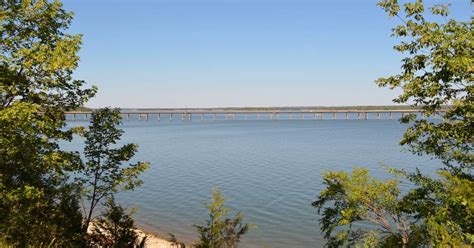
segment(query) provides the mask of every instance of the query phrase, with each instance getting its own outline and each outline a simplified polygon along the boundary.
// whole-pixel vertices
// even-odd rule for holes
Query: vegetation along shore
[[[83,41],[82,35],[69,33],[74,14],[64,9],[62,1],[34,0],[0,0],[0,226],[0,247],[183,247],[178,238],[171,234],[169,241],[138,231],[133,217],[136,210],[124,208],[116,195],[121,192],[135,193],[143,184],[143,175],[151,166],[159,166],[146,161],[136,161],[136,155],[139,148],[137,144],[122,142],[123,137],[121,110],[116,108],[102,108],[94,110],[87,126],[68,126],[65,113],[75,110],[88,111],[87,102],[97,94],[98,88],[74,77],[79,63],[79,53]],[[312,206],[318,214],[319,226],[328,247],[474,247],[474,122],[474,33],[472,15],[469,21],[456,20],[450,15],[450,5],[429,5],[420,0],[399,1],[395,0],[380,0],[376,5],[397,23],[391,32],[397,43],[393,48],[402,55],[400,72],[375,80],[379,87],[393,89],[400,93],[393,101],[396,106],[208,108],[202,110],[282,111],[341,110],[421,110],[426,117],[435,116],[442,109],[441,121],[419,118],[413,113],[401,116],[400,122],[407,125],[400,144],[411,153],[436,159],[443,164],[434,175],[425,173],[414,165],[411,171],[387,167],[387,179],[376,178],[367,168],[353,167],[353,171],[328,171],[324,173],[322,189],[307,206]],[[202,218],[204,224],[189,223],[195,230],[197,240],[187,246],[201,248],[233,248],[242,244],[242,239],[255,227],[239,212],[232,212],[224,206],[225,200],[216,187],[205,207],[208,213]],[[66,150],[61,147],[61,142],[68,142],[80,138],[84,149]],[[401,190],[402,183],[413,186],[407,191]],[[126,109],[131,111],[154,110],[158,109]],[[319,230],[315,221],[315,232]]]

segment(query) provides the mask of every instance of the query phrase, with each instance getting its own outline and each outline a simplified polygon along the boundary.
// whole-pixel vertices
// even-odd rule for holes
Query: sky
[[[390,105],[399,92],[377,87],[373,80],[399,72],[401,55],[392,50],[397,41],[390,36],[392,27],[399,23],[394,18],[390,19],[376,4],[377,0],[128,0],[64,0],[64,7],[69,11],[74,11],[75,17],[68,33],[83,33],[83,45],[79,54],[81,58],[75,77],[99,88],[99,93],[85,106],[94,107],[151,108],[180,107],[301,106]],[[468,0],[452,0],[452,15],[457,19],[469,19],[472,9]],[[430,3],[445,3],[441,1],[424,1]]]

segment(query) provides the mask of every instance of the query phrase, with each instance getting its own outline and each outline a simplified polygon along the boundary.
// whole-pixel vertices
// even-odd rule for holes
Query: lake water
[[[328,120],[243,120],[239,117],[235,120],[195,120],[184,122],[175,119],[173,123],[162,117],[161,122],[151,118],[147,121],[130,120],[123,123],[124,134],[122,142],[139,144],[139,151],[134,160],[151,161],[151,168],[142,175],[145,184],[133,193],[121,193],[118,198],[125,206],[137,208],[136,220],[139,227],[166,237],[168,233],[174,233],[179,240],[190,242],[198,238],[193,224],[204,224],[208,214],[203,204],[209,201],[213,187],[218,187],[226,199],[226,206],[245,215],[245,221],[257,225],[242,241],[242,247],[320,247],[325,243],[319,228],[317,211],[310,206],[323,187],[322,174],[329,170],[350,170],[356,166],[369,168],[374,176],[385,178],[387,174],[379,163],[411,170],[417,167],[426,172],[431,172],[440,167],[439,161],[412,155],[398,144],[406,127],[395,120]],[[82,149],[83,145],[79,139],[65,146],[72,149]],[[86,125],[81,121],[74,121],[72,125]]]

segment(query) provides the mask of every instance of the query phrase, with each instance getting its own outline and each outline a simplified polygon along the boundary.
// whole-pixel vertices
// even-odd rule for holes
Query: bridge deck
[[[143,119],[147,120],[154,115],[157,120],[161,120],[164,116],[171,121],[180,115],[182,120],[192,120],[194,116],[198,116],[198,119],[207,120],[206,116],[211,115],[213,120],[216,120],[223,116],[227,119],[234,120],[240,115],[244,120],[250,120],[249,116],[255,115],[257,120],[262,120],[266,119],[273,120],[278,120],[287,118],[288,120],[305,119],[305,115],[310,115],[309,119],[318,119],[323,120],[327,114],[332,114],[333,119],[340,119],[339,115],[344,114],[343,119],[360,119],[369,120],[369,114],[374,115],[376,119],[387,119],[381,115],[388,115],[388,119],[394,118],[394,115],[403,116],[407,114],[414,114],[419,115],[423,118],[426,117],[422,110],[414,109],[379,110],[373,109],[366,109],[362,110],[354,109],[305,109],[301,110],[281,109],[256,110],[230,109],[165,109],[159,110],[131,110],[121,111],[123,118],[129,120],[134,116],[139,120]],[[72,116],[72,120],[76,120],[76,115],[83,116],[86,121],[90,115],[94,113],[93,111],[71,111],[64,114]],[[442,114],[446,110],[440,110],[437,114]],[[356,117],[352,116],[356,113]]]
[[[122,114],[187,114],[251,114],[255,113],[256,114],[261,113],[259,114],[293,113],[353,113],[421,113],[424,111],[420,110],[409,109],[403,110],[357,110],[351,109],[343,110],[345,109],[331,110],[208,110],[202,109],[184,110],[181,109],[177,110],[152,110],[148,111],[144,110],[132,111],[121,111]],[[94,111],[69,111],[65,114],[92,114]],[[444,110],[440,110],[436,112],[444,112]]]

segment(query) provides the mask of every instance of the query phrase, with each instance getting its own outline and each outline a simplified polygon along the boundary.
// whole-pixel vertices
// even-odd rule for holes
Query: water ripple
[[[391,166],[413,169],[416,165],[429,173],[439,166],[438,162],[425,158],[414,156],[402,150],[398,143],[405,128],[396,121],[380,120],[359,121],[355,120],[295,121],[195,121],[187,123],[150,121],[146,122],[129,121],[122,124],[125,131],[122,143],[132,142],[140,145],[136,160],[151,161],[152,167],[143,175],[144,185],[135,192],[120,194],[119,198],[125,205],[139,208],[136,217],[141,228],[162,234],[173,233],[188,243],[197,237],[192,224],[203,224],[207,214],[203,206],[209,199],[212,188],[218,186],[227,200],[227,206],[234,210],[242,211],[246,216],[245,220],[258,226],[243,239],[243,247],[319,247],[324,241],[319,230],[316,212],[310,205],[322,187],[321,175],[327,170],[350,170],[355,166],[363,166],[371,169],[373,175],[383,178],[388,176],[378,164],[382,161]],[[77,142],[64,145],[76,149],[83,146]]]

